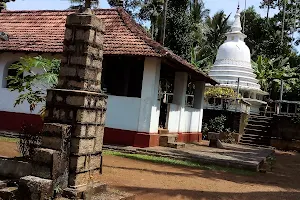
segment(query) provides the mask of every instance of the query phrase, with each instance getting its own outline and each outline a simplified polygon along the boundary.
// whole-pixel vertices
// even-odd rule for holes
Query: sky
[[[13,2],[7,4],[7,8],[10,10],[52,10],[67,9],[70,5],[69,1],[67,0],[15,0],[17,1]],[[238,3],[240,1],[241,7],[241,9],[244,9],[245,5],[244,0],[209,0],[204,0],[206,8],[210,9],[211,10],[211,14],[213,14],[220,10],[224,10],[226,14],[235,13]],[[259,11],[264,17],[266,14],[266,10],[263,10],[259,9],[260,1],[262,0],[247,0],[247,7],[251,6],[255,6],[256,10]],[[107,2],[107,0],[100,0],[100,7],[103,8],[109,8],[109,6]]]

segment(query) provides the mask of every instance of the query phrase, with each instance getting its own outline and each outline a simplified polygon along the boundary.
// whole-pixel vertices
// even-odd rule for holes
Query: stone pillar
[[[142,84],[141,103],[139,121],[138,129],[138,133],[136,136],[134,144],[136,146],[144,147],[151,146],[155,146],[159,144],[158,137],[159,116],[160,108],[160,103],[158,99],[158,91],[160,76],[161,62],[160,58],[148,57],[145,58],[143,80]]]
[[[177,72],[175,73],[174,90],[173,99],[173,103],[185,107],[186,94],[187,88],[188,77],[188,73],[184,72]]]
[[[199,109],[200,109],[200,114],[199,123],[198,132],[201,132],[202,130],[203,113],[204,101],[205,84],[205,82],[201,81],[197,81],[196,83],[195,81],[195,86],[194,103],[194,108]]]
[[[177,72],[175,73],[174,90],[173,99],[173,103],[179,105],[180,107],[180,115],[178,127],[179,127],[178,130],[179,133],[183,133],[185,129],[185,123],[186,123],[184,118],[185,106],[186,95],[187,89],[188,77],[188,73],[184,72]]]
[[[104,27],[100,19],[93,15],[89,9],[87,12],[71,14],[67,18],[63,55],[57,88],[48,90],[46,106],[47,108],[45,123],[54,123],[70,125],[71,129],[68,186],[72,188],[79,188],[93,182],[93,177],[97,178],[100,172],[102,147],[105,122],[105,117],[107,100],[107,96],[101,93],[101,78],[103,54]]]

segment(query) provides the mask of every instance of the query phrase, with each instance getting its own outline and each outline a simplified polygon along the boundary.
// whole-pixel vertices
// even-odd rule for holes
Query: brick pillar
[[[77,13],[69,15],[67,18],[63,55],[57,88],[48,90],[46,106],[47,109],[45,121],[47,123],[65,124],[71,126],[68,186],[72,188],[78,188],[92,182],[92,177],[97,177],[100,171],[102,146],[105,122],[105,117],[107,100],[107,96],[101,93],[101,78],[103,54],[104,25],[90,10],[84,13]]]

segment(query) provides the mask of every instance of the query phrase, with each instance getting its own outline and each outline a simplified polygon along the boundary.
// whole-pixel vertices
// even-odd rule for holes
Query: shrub
[[[210,119],[207,128],[209,132],[214,132],[219,133],[224,131],[225,127],[225,121],[227,120],[225,116],[223,115],[219,116],[214,118],[215,119]]]

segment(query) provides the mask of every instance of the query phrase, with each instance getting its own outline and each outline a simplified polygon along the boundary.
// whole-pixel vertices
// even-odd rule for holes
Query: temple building
[[[250,112],[254,114],[258,114],[259,110],[262,105],[267,104],[263,100],[264,95],[267,95],[268,93],[261,90],[261,86],[259,84],[253,69],[251,65],[251,57],[250,50],[243,40],[248,36],[242,33],[242,28],[241,24],[239,8],[238,9],[235,18],[234,22],[231,28],[231,31],[226,34],[227,40],[220,47],[217,54],[216,60],[209,74],[213,78],[220,83],[220,86],[224,87],[228,87],[234,89],[235,91],[239,91],[240,95],[244,101],[248,102],[250,106]],[[239,109],[234,111],[240,111],[241,107],[239,106]]]
[[[178,142],[196,142],[203,139],[201,132],[202,126],[205,84],[216,85],[216,81],[186,61],[158,43],[152,40],[142,27],[134,21],[131,17],[123,8],[93,10],[96,16],[102,19],[105,27],[104,39],[103,67],[101,88],[108,96],[104,138],[104,143],[144,147],[159,146],[159,128],[161,124],[168,132],[178,136]],[[0,40],[0,130],[20,131],[23,124],[31,124],[35,127],[42,127],[42,121],[38,113],[42,105],[38,106],[32,113],[27,102],[14,107],[15,100],[20,94],[16,91],[8,91],[6,76],[16,73],[8,67],[19,61],[21,57],[33,57],[39,55],[48,58],[62,59],[66,17],[76,11],[70,10],[56,11],[1,11],[0,16],[0,30],[8,35],[8,40]],[[164,105],[162,110],[162,98],[159,94],[165,92],[160,90],[160,82],[165,79],[172,80],[172,102]],[[187,106],[187,88],[188,82],[194,82],[196,87],[193,96],[193,103]]]

